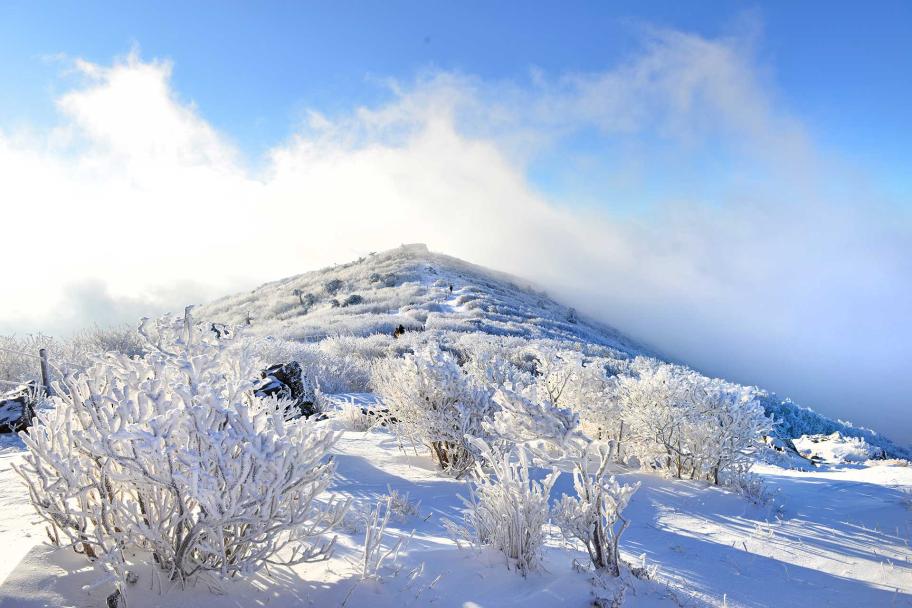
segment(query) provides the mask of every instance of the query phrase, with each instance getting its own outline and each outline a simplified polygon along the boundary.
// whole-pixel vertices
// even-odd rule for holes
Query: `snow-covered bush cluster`
[[[640,370],[639,376],[622,376],[617,379],[616,392],[622,415],[629,420],[629,438],[626,444],[630,453],[649,466],[670,471],[674,476],[709,480],[717,484],[727,475],[750,461],[750,451],[758,447],[762,435],[769,432],[772,426],[760,405],[737,387],[722,381],[707,378],[679,366],[661,365]]]
[[[296,563],[323,558],[334,544],[325,534],[342,518],[346,504],[320,497],[332,481],[335,466],[326,457],[337,436],[304,420],[285,421],[285,402],[255,397],[251,390],[258,371],[252,357],[192,325],[188,314],[183,320],[164,319],[142,325],[146,354],[140,357],[110,354],[81,373],[65,378],[53,409],[41,412],[31,428],[20,435],[29,450],[18,470],[28,486],[34,506],[47,523],[52,541],[73,547],[108,572],[122,591],[135,552],[148,554],[169,578],[182,581],[207,573],[215,579],[248,574],[272,563]]]
[[[726,483],[758,500],[764,493],[748,473],[752,455],[771,426],[760,405],[733,385],[705,378],[687,369],[642,359],[623,361],[574,350],[562,350],[542,341],[504,349],[494,341],[463,339],[442,349],[434,346],[400,362],[379,362],[376,368],[384,373],[374,385],[401,425],[417,424],[428,442],[428,428],[458,429],[467,435],[467,451],[473,455],[472,486],[463,525],[449,524],[453,533],[477,545],[495,547],[524,574],[537,566],[544,541],[543,523],[551,519],[566,537],[584,545],[595,570],[615,576],[620,572],[619,540],[628,524],[622,515],[638,484],[621,484],[608,470],[617,462],[637,463],[672,475]],[[492,405],[475,409],[477,424],[459,424],[463,418],[439,418],[432,399],[414,389],[391,396],[407,385],[422,386],[422,365],[430,367],[438,360],[446,361],[448,385],[486,387]],[[548,498],[559,468],[571,471],[575,494],[563,496],[552,510]],[[530,478],[530,453],[536,465],[555,469],[543,482]]]
[[[381,422],[381,418],[368,411],[361,405],[351,401],[346,401],[341,407],[336,417],[342,421],[345,430],[357,432],[367,432]]]
[[[359,348],[355,347],[345,350],[336,347],[335,339],[329,339],[316,343],[302,343],[280,338],[260,338],[250,337],[242,333],[241,345],[249,350],[259,366],[264,368],[274,364],[295,361],[299,364],[310,385],[314,386],[318,391],[326,393],[361,392],[368,390],[370,378],[370,358],[362,354]]]
[[[649,358],[617,359],[598,351],[571,350],[549,342],[527,342],[523,347],[502,349],[492,342],[476,344],[464,339],[459,343],[465,354],[467,372],[494,391],[508,387],[537,401],[573,411],[579,418],[581,428],[589,438],[610,442],[613,460],[664,471],[676,477],[707,480],[720,485],[752,461],[752,452],[762,445],[762,438],[774,426],[750,390],[721,380],[707,378],[685,367],[661,363]]]

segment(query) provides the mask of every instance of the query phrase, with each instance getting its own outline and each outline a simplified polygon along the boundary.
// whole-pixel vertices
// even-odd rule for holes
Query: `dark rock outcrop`
[[[262,381],[258,384],[254,391],[256,396],[261,397],[271,396],[281,399],[292,401],[294,405],[291,410],[292,417],[309,417],[318,413],[315,403],[315,397],[313,389],[302,373],[300,366],[295,360],[287,363],[274,365],[261,372]]]
[[[0,433],[9,433],[16,432],[27,427],[34,413],[38,400],[38,387],[36,382],[30,382],[0,396]]]

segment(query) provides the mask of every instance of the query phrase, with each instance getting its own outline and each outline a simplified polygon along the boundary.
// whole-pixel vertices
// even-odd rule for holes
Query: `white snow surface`
[[[282,569],[225,585],[218,596],[204,586],[160,590],[151,563],[139,570],[139,581],[129,588],[130,607],[339,606],[401,607],[410,606],[493,607],[589,606],[596,597],[611,598],[625,586],[624,606],[912,606],[912,467],[884,461],[877,465],[823,465],[809,472],[763,465],[756,468],[776,497],[771,504],[759,507],[739,495],[698,482],[676,481],[617,468],[620,481],[642,483],[625,513],[632,522],[620,545],[626,562],[655,568],[654,581],[641,581],[626,573],[621,579],[593,585],[590,575],[573,569],[574,558],[585,564],[583,548],[570,546],[552,529],[544,556],[544,570],[524,577],[506,568],[501,554],[458,547],[445,531],[440,518],[458,519],[466,483],[440,475],[427,455],[401,450],[390,431],[381,428],[368,432],[345,432],[334,451],[339,473],[331,491],[354,499],[351,515],[340,531],[337,550],[330,561]],[[82,590],[97,577],[82,555],[48,546],[40,523],[29,506],[25,489],[9,466],[22,454],[22,445],[8,440],[0,453],[0,541],[5,557],[0,563],[0,607],[102,607],[109,589]],[[391,520],[384,545],[415,532],[400,558],[398,576],[389,568],[381,580],[359,581],[364,514],[392,491],[409,497],[418,512]],[[570,490],[571,479],[565,473],[552,490],[552,501]],[[332,400],[370,402],[369,396],[346,396]],[[331,418],[321,424],[339,426],[341,421]]]

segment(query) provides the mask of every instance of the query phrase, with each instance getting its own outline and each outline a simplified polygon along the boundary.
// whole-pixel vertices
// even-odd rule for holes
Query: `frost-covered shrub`
[[[372,368],[372,385],[383,403],[388,408],[390,417],[397,421],[396,430],[414,445],[428,445],[434,458],[443,471],[458,475],[471,467],[474,461],[473,448],[466,437],[483,437],[482,421],[491,413],[492,405],[488,393],[461,369],[453,355],[443,350],[435,343],[429,343],[413,354],[376,361]]]
[[[732,490],[740,494],[755,504],[763,506],[773,502],[774,496],[765,485],[762,477],[750,472],[750,466],[746,464],[726,473],[722,480],[723,485]]]
[[[281,319],[294,317],[301,313],[301,308],[298,298],[293,296],[278,298],[271,302],[268,311],[269,315]]]
[[[328,281],[324,285],[324,289],[328,294],[334,295],[338,293],[344,286],[344,281],[337,279],[333,279]]]
[[[900,504],[912,512],[912,489],[905,488],[901,490]]]
[[[390,517],[393,512],[392,502],[393,498],[389,496],[385,502],[379,502],[369,515],[366,528],[363,548],[361,580],[381,578],[384,565],[387,561],[394,577],[399,571],[397,563],[399,555],[412,536],[406,538],[400,537],[389,548],[384,549],[382,543]]]
[[[772,427],[771,422],[765,415],[762,407],[742,390],[720,382],[703,378],[698,382],[695,401],[699,422],[691,432],[692,449],[694,453],[693,476],[709,480],[718,486],[724,474],[746,472],[753,461],[753,451],[760,445],[762,438]]]
[[[312,293],[306,293],[299,289],[294,289],[293,294],[298,297],[300,305],[305,313],[309,312],[312,307],[319,301],[318,297]]]
[[[28,334],[23,336],[10,335],[6,336],[0,336],[0,380],[9,383],[17,383],[40,379],[39,364],[37,358],[39,349],[44,348],[52,352],[56,351],[59,343],[51,337],[43,334]],[[0,384],[0,391],[5,390],[6,386]]]
[[[90,329],[81,330],[65,341],[66,346],[61,351],[60,356],[65,359],[77,358],[83,360],[86,367],[95,356],[107,353],[117,353],[129,356],[140,356],[146,353],[145,343],[135,325],[118,325],[104,328],[96,326]]]
[[[366,336],[340,335],[328,337],[319,343],[319,349],[331,356],[341,357],[354,355],[370,361],[387,356],[393,339],[390,334],[374,334]]]
[[[580,429],[577,416],[567,409],[559,408],[547,400],[535,398],[537,390],[528,390],[531,399],[508,390],[499,390],[494,399],[501,408],[487,426],[489,431],[518,446],[520,450],[528,447],[538,460],[547,463],[562,463],[572,470],[576,496],[563,495],[553,513],[555,522],[567,538],[577,539],[585,545],[596,570],[616,576],[620,573],[618,546],[620,538],[628,524],[621,514],[640,484],[621,485],[607,471],[612,455],[612,445],[590,440]],[[598,467],[592,472],[593,459]]]
[[[40,379],[38,356],[39,349],[46,349],[51,366],[49,370],[53,379],[62,373],[81,371],[85,369],[99,356],[109,352],[123,354],[129,356],[138,356],[144,354],[144,345],[135,327],[123,325],[103,328],[97,327],[80,331],[65,339],[60,339],[42,334],[33,334],[0,336],[0,381],[12,383]]]
[[[318,343],[304,343],[291,340],[270,338],[243,340],[243,345],[250,349],[260,367],[264,368],[277,363],[297,361],[309,383],[324,393],[363,392],[368,389],[370,378],[370,363],[366,358],[359,355],[355,348],[348,352],[336,343],[337,338],[328,338]]]
[[[614,445],[614,453],[618,461],[622,460],[624,443],[629,432],[629,424],[625,420],[624,410],[617,396],[617,378],[608,376],[606,369],[612,363],[603,357],[586,357],[580,352],[563,350],[555,352],[540,348],[533,351],[537,367],[536,383],[538,394],[554,405],[570,409],[580,417],[581,428],[592,438],[611,441]]]
[[[111,574],[123,594],[127,569],[135,551],[146,552],[169,577],[182,582],[203,573],[222,578],[250,574],[268,564],[294,564],[326,557],[333,543],[320,540],[342,516],[345,503],[317,501],[331,482],[335,467],[326,457],[337,436],[302,420],[290,422],[284,419],[285,402],[256,398],[251,391],[257,368],[252,359],[210,333],[191,327],[189,312],[183,321],[166,319],[141,327],[149,353],[140,359],[111,354],[82,373],[67,377],[59,387],[56,408],[40,413],[34,426],[20,435],[29,450],[17,470],[27,484],[33,505],[49,526],[51,540],[72,546]]]
[[[342,405],[336,417],[343,422],[345,429],[355,432],[367,432],[380,422],[379,416],[373,415],[362,406],[351,401],[342,404]]]
[[[618,543],[629,522],[621,515],[639,486],[639,482],[624,486],[606,472],[610,459],[610,451],[602,446],[594,446],[594,450],[598,455],[598,468],[593,475],[586,471],[590,454],[584,453],[580,459],[582,466],[573,467],[573,477],[575,496],[564,495],[554,509],[554,520],[565,536],[582,542],[585,546],[595,569],[617,577],[620,572]]]
[[[401,521],[405,521],[408,517],[417,517],[420,513],[420,501],[415,501],[411,500],[408,492],[402,493],[387,485],[390,511]]]
[[[354,354],[344,355],[332,355],[320,349],[307,349],[301,351],[299,361],[306,373],[323,393],[365,392],[369,389],[370,379],[370,363],[364,358]]]
[[[488,387],[492,391],[502,386],[507,386],[519,389],[534,383],[534,377],[531,371],[516,360],[516,349],[508,346],[504,343],[490,338],[486,339],[476,334],[465,334],[457,343],[456,348],[462,352],[462,357],[465,361],[464,370],[478,382]]]
[[[469,499],[462,499],[466,507],[463,526],[448,521],[444,523],[454,535],[476,546],[489,546],[501,551],[507,559],[508,567],[514,567],[524,576],[530,571],[538,568],[545,539],[544,526],[549,520],[549,494],[560,472],[554,469],[540,483],[529,477],[529,462],[526,451],[521,447],[513,453],[498,453],[482,440],[475,438],[474,442],[485,464],[484,468],[479,461],[474,464]]]

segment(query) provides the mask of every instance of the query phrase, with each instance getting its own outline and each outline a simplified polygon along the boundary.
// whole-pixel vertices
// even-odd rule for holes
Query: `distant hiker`
[[[451,283],[449,286],[449,291],[452,295],[453,291],[453,286]]]
[[[405,329],[404,325],[400,324],[394,331],[393,334],[393,338],[397,338],[405,333]]]

